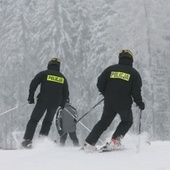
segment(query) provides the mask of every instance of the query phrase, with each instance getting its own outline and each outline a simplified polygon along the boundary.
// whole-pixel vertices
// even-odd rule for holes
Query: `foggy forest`
[[[170,140],[170,76],[169,71],[170,59],[168,50],[170,49],[170,0],[91,0],[0,0],[0,86],[0,146],[15,146],[16,138],[22,140],[26,125],[28,121],[34,106],[27,103],[28,94],[30,82],[37,73],[47,68],[48,61],[53,57],[58,57],[61,61],[61,71],[68,80],[71,103],[78,111],[79,118],[89,111],[94,105],[100,101],[103,97],[99,92],[96,85],[98,77],[105,68],[118,62],[118,52],[123,49],[128,49],[132,51],[134,55],[134,60],[133,67],[138,70],[142,78],[142,94],[146,107],[142,114],[141,124],[143,133],[147,133],[151,140]],[[86,126],[91,129],[101,116],[103,107],[103,102],[89,112],[81,121]],[[134,119],[134,123],[129,133],[138,133],[139,114],[139,110],[134,103],[132,107]],[[89,132],[82,126],[78,122],[77,127],[77,132],[79,139],[83,142]],[[104,139],[108,133],[113,131],[120,120],[117,116],[113,123],[102,136]],[[57,130],[53,122],[49,136],[53,139],[58,138]],[[39,129],[41,125],[41,120],[37,127],[35,137],[38,137]],[[37,88],[35,98],[39,91]]]

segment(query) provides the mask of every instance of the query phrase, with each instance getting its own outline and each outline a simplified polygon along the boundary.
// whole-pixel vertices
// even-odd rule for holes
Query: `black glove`
[[[64,132],[62,130],[58,130],[59,135],[62,136]]]
[[[64,109],[64,105],[62,105],[58,107],[61,109]]]
[[[145,108],[145,103],[144,102],[140,102],[142,103],[138,104],[139,108],[142,110],[146,109]]]
[[[27,99],[29,104],[34,104],[34,97],[30,96],[29,95],[28,99]]]

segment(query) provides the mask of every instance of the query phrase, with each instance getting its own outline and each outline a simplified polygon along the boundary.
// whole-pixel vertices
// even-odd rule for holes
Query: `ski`
[[[24,147],[24,146],[21,145],[16,147],[0,147],[0,150],[25,150],[23,149],[29,150],[33,148],[32,144],[28,144],[30,145]]]
[[[22,147],[22,146],[18,148],[0,148],[0,150],[29,150],[33,149],[32,145],[31,147]]]
[[[10,147],[12,148],[8,147],[0,147],[0,150],[24,150],[25,148],[25,150],[29,149],[27,150],[34,148],[31,146],[27,147],[23,147],[22,145],[19,147]]]
[[[108,149],[106,145],[98,149],[99,153],[108,152],[120,151],[125,150],[125,147],[122,145],[118,147],[115,147],[111,149]]]
[[[99,153],[110,152],[122,151],[126,149],[124,148],[120,148],[122,149],[111,149],[113,150],[100,149],[98,151]]]
[[[0,150],[18,150],[18,148],[0,148]]]

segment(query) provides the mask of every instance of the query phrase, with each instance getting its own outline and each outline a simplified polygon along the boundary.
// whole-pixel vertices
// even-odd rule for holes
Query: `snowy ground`
[[[47,139],[35,142],[35,147],[31,150],[0,150],[0,170],[170,170],[170,141],[164,141],[166,142],[159,141],[151,142],[149,145],[146,141],[144,137],[140,136],[140,145],[138,145],[138,137],[136,136],[129,135],[122,141],[126,148],[126,150],[121,151],[117,151],[109,153],[85,153],[78,148],[70,147],[66,147],[62,148]],[[137,152],[139,147],[137,146],[141,146],[139,152]]]

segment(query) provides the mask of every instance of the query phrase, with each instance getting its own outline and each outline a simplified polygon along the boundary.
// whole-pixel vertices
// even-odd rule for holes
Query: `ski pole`
[[[16,106],[13,108],[1,113],[0,116],[1,116],[7,113],[20,107],[25,105],[25,104],[29,102],[26,102],[21,104],[17,106]]]
[[[105,99],[102,99],[96,104],[87,112],[81,117],[78,119],[76,123],[77,123],[88,114],[97,106]]]
[[[140,108],[139,119],[139,123],[138,136],[138,142],[137,149],[137,153],[139,153],[140,149],[140,142],[141,128],[141,124],[142,114],[142,110]]]
[[[80,121],[79,122],[84,128],[90,132],[91,130]],[[77,123],[77,118],[76,118],[65,108],[63,109],[65,110],[75,119],[76,119],[76,121]],[[99,140],[103,145],[104,143],[100,138]]]

